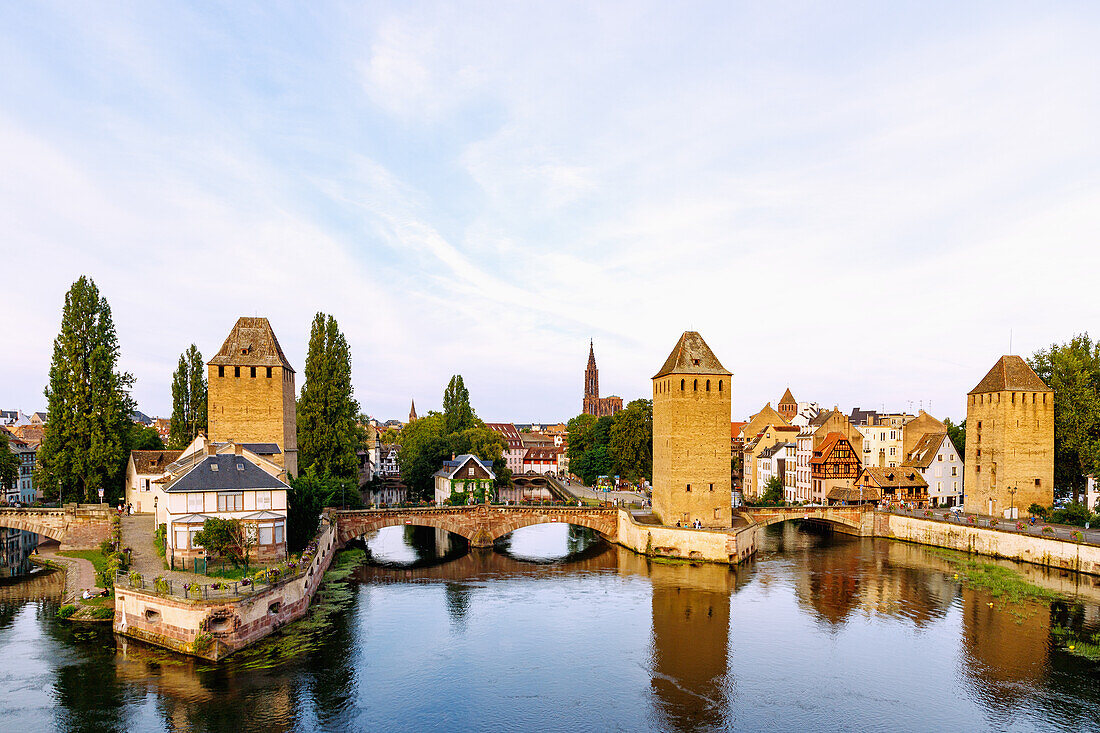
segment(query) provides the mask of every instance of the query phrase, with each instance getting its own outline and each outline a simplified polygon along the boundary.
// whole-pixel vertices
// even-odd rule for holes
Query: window
[[[145,491],[149,491],[150,481],[149,479],[142,479],[142,490]]]
[[[708,380],[706,380],[706,391],[708,391],[709,392],[711,388],[711,382],[708,378]]]
[[[943,461],[943,456],[944,455],[940,454],[937,456],[937,460],[941,462]]]
[[[957,467],[953,466],[951,470],[951,475],[953,476],[957,476]]]
[[[681,383],[680,388],[681,386],[681,391],[684,391],[685,387],[685,380],[683,379],[681,379]]]
[[[1037,478],[1034,480],[1035,486],[1037,488],[1041,486],[1041,479]]]
[[[224,512],[243,511],[243,492],[235,492],[233,493],[218,493],[218,512]]]
[[[272,368],[267,366],[266,371],[266,378],[271,380],[272,376]]]
[[[275,522],[273,528],[273,540],[275,544],[282,544],[284,541],[284,523],[280,521],[281,522]]]
[[[212,463],[211,462],[210,467],[211,472],[218,472],[219,470],[219,465],[216,463]]]
[[[473,475],[474,477],[474,472],[475,470],[473,466],[468,467],[468,476],[472,477]]]
[[[192,549],[201,549],[202,546],[196,542],[196,534],[202,530],[202,526],[189,526],[189,533],[190,545]]]
[[[187,511],[190,513],[201,513],[204,509],[203,494],[199,493],[192,494],[187,494]]]
[[[176,549],[188,549],[188,543],[189,533],[186,527],[178,527],[174,533],[174,542],[173,547]]]
[[[709,486],[709,490],[713,492],[714,488],[714,484],[710,482]]]
[[[721,392],[723,391],[723,380],[719,380],[718,385],[718,391]]]
[[[240,377],[240,368],[241,367],[238,366],[234,367],[234,376],[238,378]]]
[[[696,391],[697,391],[698,385],[698,380],[696,379],[694,380],[693,381],[693,390]]]
[[[686,491],[689,492],[691,491],[691,486],[692,485],[688,484],[686,486]]]
[[[269,510],[272,506],[271,491],[258,491],[256,494],[256,510]]]
[[[269,545],[273,544],[273,526],[270,524],[260,524],[258,527],[259,532],[258,537],[258,545]]]
[[[256,378],[256,367],[254,366],[250,368],[250,377],[252,378]]]
[[[225,376],[224,371],[224,366],[219,365],[218,370],[218,375],[219,377],[223,377]]]

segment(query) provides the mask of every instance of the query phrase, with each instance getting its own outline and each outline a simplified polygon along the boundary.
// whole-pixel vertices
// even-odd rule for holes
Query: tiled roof
[[[781,399],[778,404],[782,405],[789,404],[798,405],[788,386]]]
[[[931,432],[924,434],[907,456],[902,465],[907,467],[928,468],[935,459],[940,447],[947,436],[947,432]]]
[[[1001,357],[989,372],[969,394],[989,393],[1010,390],[1041,392],[1048,392],[1052,391],[1021,357],[1014,355],[1006,355]]]
[[[864,487],[862,490],[858,487],[835,486],[828,491],[827,500],[838,501],[853,501],[857,502],[879,501],[882,497],[881,490],[876,487]]]
[[[294,372],[283,352],[267,318],[259,317],[240,317],[219,351],[207,364],[213,365],[234,366],[279,366],[289,371]]]
[[[282,454],[279,446],[275,443],[241,443],[241,447],[262,456]]]
[[[496,476],[491,467],[484,462],[477,456],[469,454],[462,454],[452,459],[443,461],[443,468],[433,474],[433,476],[440,476],[446,478],[453,478],[457,472],[471,460],[475,461],[482,469],[486,471],[491,479],[495,480]]]
[[[698,332],[688,331],[683,333],[676,345],[654,379],[670,374],[693,374],[732,375],[722,365]]]
[[[912,487],[927,489],[928,484],[918,470],[913,467],[865,467],[861,476],[857,479],[857,483],[862,483],[863,477],[867,476],[879,487],[903,488]]]
[[[183,451],[179,450],[132,450],[131,455],[135,464],[135,469],[138,474],[156,474],[163,473],[169,465],[179,458]]]
[[[286,484],[260,468],[246,457],[233,454],[221,454],[214,456],[208,456],[166,487],[167,492],[230,491],[276,489],[285,489],[289,488]]]
[[[749,422],[735,422],[731,422],[731,437],[737,437],[741,431]]]

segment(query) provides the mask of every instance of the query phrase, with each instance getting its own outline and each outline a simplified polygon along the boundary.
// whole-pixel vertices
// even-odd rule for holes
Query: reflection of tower
[[[1030,616],[1018,616],[1008,612],[986,592],[963,587],[962,592],[963,658],[971,673],[967,677],[978,693],[976,699],[997,701],[997,710],[1011,710],[1012,703],[1033,691],[1048,673],[1048,648],[1051,620],[1048,608],[1030,608],[1025,610]]]
[[[736,571],[726,566],[709,566],[701,567],[652,565],[650,571],[653,584],[652,597],[653,656],[651,681],[659,722],[652,727],[663,729],[690,730],[722,728],[727,707],[725,683],[729,634],[730,596],[736,584]]]

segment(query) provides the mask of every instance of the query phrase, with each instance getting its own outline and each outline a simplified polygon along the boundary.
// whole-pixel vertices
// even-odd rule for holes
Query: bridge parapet
[[[111,508],[105,504],[88,505],[67,504],[62,507],[21,507],[0,507],[0,526],[31,532],[58,541],[64,549],[94,549],[110,536],[111,522]]]

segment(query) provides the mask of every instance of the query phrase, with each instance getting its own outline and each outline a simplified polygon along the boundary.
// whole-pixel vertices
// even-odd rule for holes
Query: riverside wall
[[[1014,560],[1052,568],[1100,576],[1100,547],[1071,541],[978,527],[886,513],[875,513],[874,536],[939,547],[970,553]]]
[[[317,552],[307,567],[298,573],[252,594],[237,598],[198,600],[130,588],[123,584],[116,586],[114,629],[116,633],[187,654],[216,661],[266,636],[282,626],[304,615],[339,546],[335,526],[324,519],[322,529],[317,538]]]
[[[694,529],[638,524],[628,510],[621,509],[618,513],[617,543],[640,554],[660,557],[729,564],[737,564],[754,555],[763,540],[763,525],[753,522],[747,526],[733,529]]]

